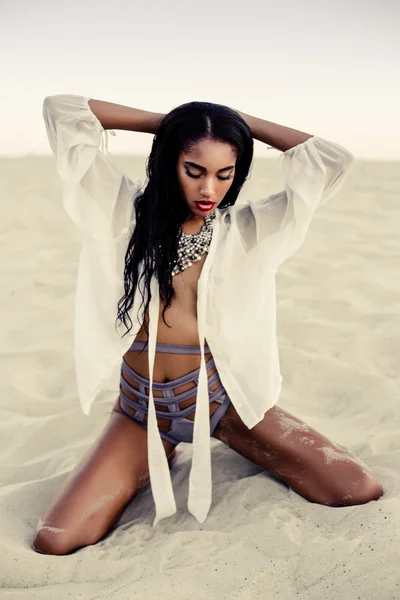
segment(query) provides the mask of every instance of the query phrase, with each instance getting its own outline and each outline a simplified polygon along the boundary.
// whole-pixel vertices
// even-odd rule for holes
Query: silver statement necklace
[[[177,260],[174,264],[172,272],[172,276],[176,275],[188,268],[195,262],[199,261],[203,254],[208,253],[211,241],[213,228],[213,222],[216,216],[214,211],[205,218],[201,231],[197,234],[188,234],[182,231],[182,227],[180,227],[178,250],[178,256]]]

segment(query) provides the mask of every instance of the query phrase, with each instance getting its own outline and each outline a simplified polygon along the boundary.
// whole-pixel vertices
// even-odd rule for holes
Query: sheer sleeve
[[[55,157],[57,170],[63,184],[63,205],[68,215],[86,237],[100,239],[111,234],[114,239],[121,237],[133,224],[134,215],[133,206],[133,197],[140,188],[140,181],[133,181],[126,176],[119,165],[113,163],[107,155],[107,133],[88,105],[90,98],[76,95],[57,95],[45,97],[43,104],[43,116],[51,149]],[[106,148],[104,151],[103,134],[106,142]]]
[[[231,216],[235,219],[242,243],[246,251],[259,250],[268,265],[276,270],[286,260],[299,249],[303,242],[315,211],[337,194],[344,182],[350,168],[354,162],[354,156],[340,145],[317,136],[313,136],[304,142],[288,150],[280,155],[279,162],[282,166],[285,185],[285,189],[262,200],[250,201],[243,206],[238,207]]]

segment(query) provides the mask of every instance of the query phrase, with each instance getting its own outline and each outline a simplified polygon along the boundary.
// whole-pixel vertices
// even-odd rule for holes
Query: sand
[[[340,193],[316,214],[304,246],[282,268],[278,275],[278,333],[284,387],[278,404],[338,444],[346,447],[369,467],[384,489],[383,497],[366,505],[334,508],[311,503],[217,440],[212,440],[213,505],[205,524],[200,524],[188,513],[186,505],[191,446],[183,443],[172,473],[179,512],[153,529],[153,501],[149,488],[130,503],[111,533],[100,542],[67,556],[48,556],[35,553],[30,546],[41,516],[59,486],[105,426],[115,396],[107,392],[95,403],[89,418],[82,413],[77,398],[73,359],[73,317],[75,284],[81,237],[60,207],[61,186],[52,156],[0,159],[1,218],[1,286],[0,523],[0,600],[132,599],[194,600],[261,599],[302,600],[400,600],[400,412],[399,408],[400,358],[400,218],[399,214],[400,164],[358,161]],[[264,197],[283,188],[275,158],[255,161],[251,177],[242,190],[240,200]],[[144,178],[144,158],[124,157],[120,159],[130,176]]]

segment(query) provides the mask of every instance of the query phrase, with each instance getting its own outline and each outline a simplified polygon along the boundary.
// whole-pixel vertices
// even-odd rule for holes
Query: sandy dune
[[[222,444],[213,439],[213,505],[207,520],[202,526],[187,512],[186,503],[191,447],[184,444],[172,472],[179,512],[152,529],[153,505],[150,488],[133,500],[113,531],[103,541],[65,557],[39,555],[30,548],[40,515],[59,486],[105,425],[115,395],[107,393],[94,405],[90,418],[83,415],[78,404],[73,363],[73,318],[76,272],[81,239],[60,206],[61,185],[52,158],[29,157],[0,160],[1,309],[0,502],[0,600],[140,599],[187,600],[264,599],[299,600],[400,600],[400,234],[400,163],[357,162],[340,194],[316,213],[304,247],[283,266],[278,276],[278,332],[284,386],[279,404],[363,460],[386,491],[379,501],[360,506],[335,509],[311,503]],[[239,199],[264,197],[283,188],[275,158],[255,161],[251,177]],[[120,158],[129,174],[144,179],[144,158]]]

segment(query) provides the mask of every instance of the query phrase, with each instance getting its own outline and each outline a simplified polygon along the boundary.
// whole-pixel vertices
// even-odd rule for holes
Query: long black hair
[[[153,139],[152,148],[146,164],[147,184],[144,190],[135,197],[136,224],[125,255],[124,282],[124,296],[119,300],[117,318],[127,329],[125,336],[133,326],[128,312],[133,305],[135,292],[138,286],[139,265],[143,260],[143,271],[144,285],[147,290],[147,302],[143,313],[144,317],[142,326],[149,337],[148,323],[145,317],[151,300],[150,281],[155,271],[159,283],[160,297],[164,305],[162,316],[165,324],[169,327],[165,320],[165,311],[170,307],[175,294],[172,282],[172,267],[177,257],[179,228],[190,215],[190,209],[183,197],[176,170],[178,159],[181,153],[190,151],[200,140],[209,139],[229,144],[236,150],[237,154],[234,179],[231,186],[216,210],[234,205],[241,189],[248,176],[253,157],[253,140],[250,128],[238,113],[226,106],[207,102],[189,102],[175,108],[164,116]],[[142,297],[141,308],[145,299],[139,286]],[[130,326],[126,326],[129,318]]]

